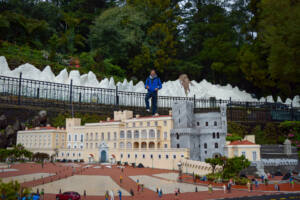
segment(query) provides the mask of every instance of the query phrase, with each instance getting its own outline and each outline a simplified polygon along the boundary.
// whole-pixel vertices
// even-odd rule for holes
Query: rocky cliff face
[[[24,130],[26,126],[35,127],[41,127],[46,126],[49,120],[48,121],[48,116],[47,111],[43,110],[37,112],[25,110],[22,113],[22,110],[14,109],[13,110],[9,109],[3,109],[5,110],[0,109],[0,148],[4,148],[12,146],[16,144],[16,136],[18,131],[20,130]]]

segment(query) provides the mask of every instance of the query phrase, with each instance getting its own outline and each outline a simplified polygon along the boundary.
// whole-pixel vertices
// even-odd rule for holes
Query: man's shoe
[[[150,109],[146,109],[147,112],[150,112]]]

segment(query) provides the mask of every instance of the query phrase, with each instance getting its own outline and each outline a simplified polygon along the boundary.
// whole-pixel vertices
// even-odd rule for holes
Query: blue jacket
[[[156,87],[157,89],[161,89],[162,87],[161,81],[159,77],[155,76],[157,77],[152,78],[149,76],[146,80],[145,87],[146,89],[148,85],[149,86],[148,91],[151,92],[155,92]]]

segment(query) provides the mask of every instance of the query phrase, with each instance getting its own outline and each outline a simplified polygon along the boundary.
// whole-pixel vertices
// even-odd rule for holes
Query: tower
[[[175,102],[172,106],[172,113],[174,125],[174,128],[191,128],[193,127],[194,117],[194,106],[193,102],[187,101],[178,101],[180,102]]]

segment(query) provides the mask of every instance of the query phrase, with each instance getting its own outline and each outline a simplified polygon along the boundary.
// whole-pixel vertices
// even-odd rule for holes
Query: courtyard
[[[232,192],[224,194],[221,185],[213,184],[213,193],[208,193],[208,182],[201,182],[194,184],[190,175],[184,175],[183,182],[177,182],[178,171],[144,168],[123,167],[123,169],[117,166],[111,166],[95,164],[69,163],[47,163],[43,166],[35,163],[23,163],[21,164],[13,164],[10,169],[17,169],[14,171],[8,171],[0,174],[1,179],[5,182],[12,180],[16,180],[20,182],[23,187],[31,187],[33,192],[45,190],[45,200],[54,200],[56,195],[61,190],[62,192],[69,191],[76,191],[81,194],[82,199],[93,200],[104,199],[105,191],[112,190],[117,197],[118,191],[122,191],[123,199],[149,200],[158,199],[157,188],[161,188],[163,192],[163,199],[170,200],[175,198],[174,191],[179,188],[181,192],[175,199],[188,199],[192,200],[207,199],[230,198],[237,197],[276,194],[279,192],[272,191],[274,187],[271,183],[268,186],[262,185],[256,190],[248,192],[246,186],[234,186]],[[281,183],[281,192],[300,191],[300,186],[296,184],[293,189],[286,183]],[[144,185],[144,191],[137,190],[137,180]],[[131,189],[135,192],[133,198],[130,194]],[[86,190],[86,199],[83,195]],[[122,183],[119,181],[122,176]],[[194,191],[197,187],[197,192]]]

